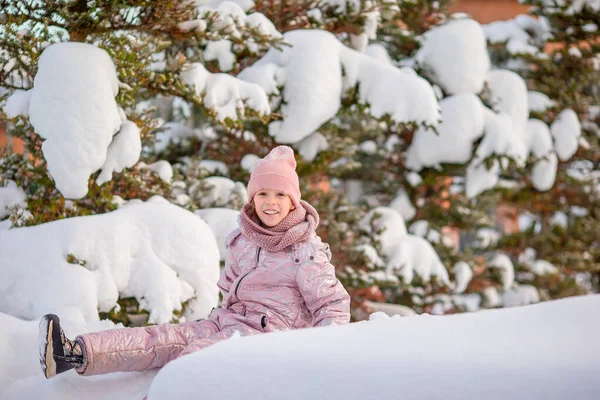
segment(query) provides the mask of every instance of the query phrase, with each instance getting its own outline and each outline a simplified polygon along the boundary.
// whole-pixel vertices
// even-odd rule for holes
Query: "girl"
[[[226,239],[227,251],[225,268],[218,282],[223,298],[221,307],[214,309],[206,320],[146,327],[117,329],[81,335],[72,340],[65,337],[57,316],[52,314],[44,316],[40,323],[40,362],[47,379],[74,367],[80,375],[93,375],[121,371],[142,371],[162,366],[173,359],[199,350],[231,336],[236,331],[244,335],[334,324],[345,324],[349,322],[350,297],[336,277],[333,266],[329,263],[331,256],[328,246],[314,233],[320,220],[316,210],[306,202],[302,201],[293,150],[286,146],[277,146],[263,159],[258,161],[248,184],[248,203],[244,205],[240,214],[239,225]]]

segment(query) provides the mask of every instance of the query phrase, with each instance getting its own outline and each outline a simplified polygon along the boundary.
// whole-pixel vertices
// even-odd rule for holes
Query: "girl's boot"
[[[59,316],[52,314],[47,314],[40,320],[38,338],[40,362],[43,372],[46,378],[50,378],[56,375],[76,367],[83,365],[84,361],[83,351],[80,342],[70,340],[65,336],[60,324]]]

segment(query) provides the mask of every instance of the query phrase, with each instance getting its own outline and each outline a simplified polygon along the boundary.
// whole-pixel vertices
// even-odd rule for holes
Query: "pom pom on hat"
[[[295,159],[293,149],[288,146],[277,146],[264,158],[257,161],[255,167],[252,172],[248,186],[248,201],[252,200],[257,191],[264,189],[280,190],[284,192],[289,196],[296,207],[298,207],[301,195],[299,187],[299,179],[295,169],[297,165]]]

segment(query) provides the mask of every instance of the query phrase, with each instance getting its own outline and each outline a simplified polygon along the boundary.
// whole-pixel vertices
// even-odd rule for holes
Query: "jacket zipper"
[[[257,253],[256,261],[254,269],[253,269],[245,274],[238,282],[234,291],[234,294],[237,298],[237,295],[238,289],[243,279],[256,269],[258,266],[259,261],[260,257],[261,247],[259,247]]]

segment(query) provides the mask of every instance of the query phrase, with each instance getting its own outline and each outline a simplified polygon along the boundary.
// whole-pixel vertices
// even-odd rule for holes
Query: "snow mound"
[[[150,386],[148,399],[196,399],[198,395],[198,382],[202,382],[202,396],[208,398],[233,399],[326,399],[337,398],[392,399],[396,398],[440,400],[448,398],[502,400],[509,398],[538,399],[576,398],[582,400],[597,399],[600,391],[596,383],[600,360],[600,347],[595,334],[600,328],[600,295],[549,302],[525,307],[449,316],[423,316],[408,318],[378,318],[373,321],[333,327],[285,332],[231,339],[174,361],[160,371]],[[364,360],[370,360],[371,369],[366,374]],[[215,375],[215,365],[228,373]],[[348,382],[361,382],[355,386]]]
[[[106,312],[116,306],[119,297],[136,297],[142,309],[149,310],[149,323],[163,323],[172,320],[174,311],[181,310],[183,302],[189,301],[185,316],[190,319],[205,318],[218,301],[217,282],[219,275],[219,257],[218,248],[210,228],[197,216],[177,206],[160,202],[130,203],[113,212],[101,215],[64,219],[40,225],[0,231],[0,252],[3,256],[2,263],[3,277],[0,281],[0,311],[28,320],[37,319],[47,313],[66,314],[79,321],[88,323],[98,320],[98,310]]]
[[[560,300],[522,307],[446,316],[417,316],[409,318],[387,318],[381,314],[372,321],[332,327],[309,329],[230,339],[172,362],[158,372],[154,370],[141,373],[118,373],[83,378],[70,371],[48,381],[42,376],[36,358],[37,322],[22,323],[14,318],[0,315],[3,328],[0,332],[0,363],[14,376],[31,376],[0,387],[0,399],[91,400],[102,399],[121,400],[143,398],[149,389],[148,399],[197,399],[200,389],[203,398],[236,399],[321,399],[340,398],[397,399],[400,392],[403,398],[418,400],[445,400],[449,398],[504,400],[510,398],[595,400],[600,392],[595,382],[600,363],[600,347],[595,334],[600,328],[600,294]],[[26,363],[14,363],[14,350],[1,344],[16,343],[25,352],[21,354]],[[364,359],[371,360],[369,373],[365,374]],[[431,385],[432,375],[437,384]],[[360,381],[362,385],[347,384]]]

